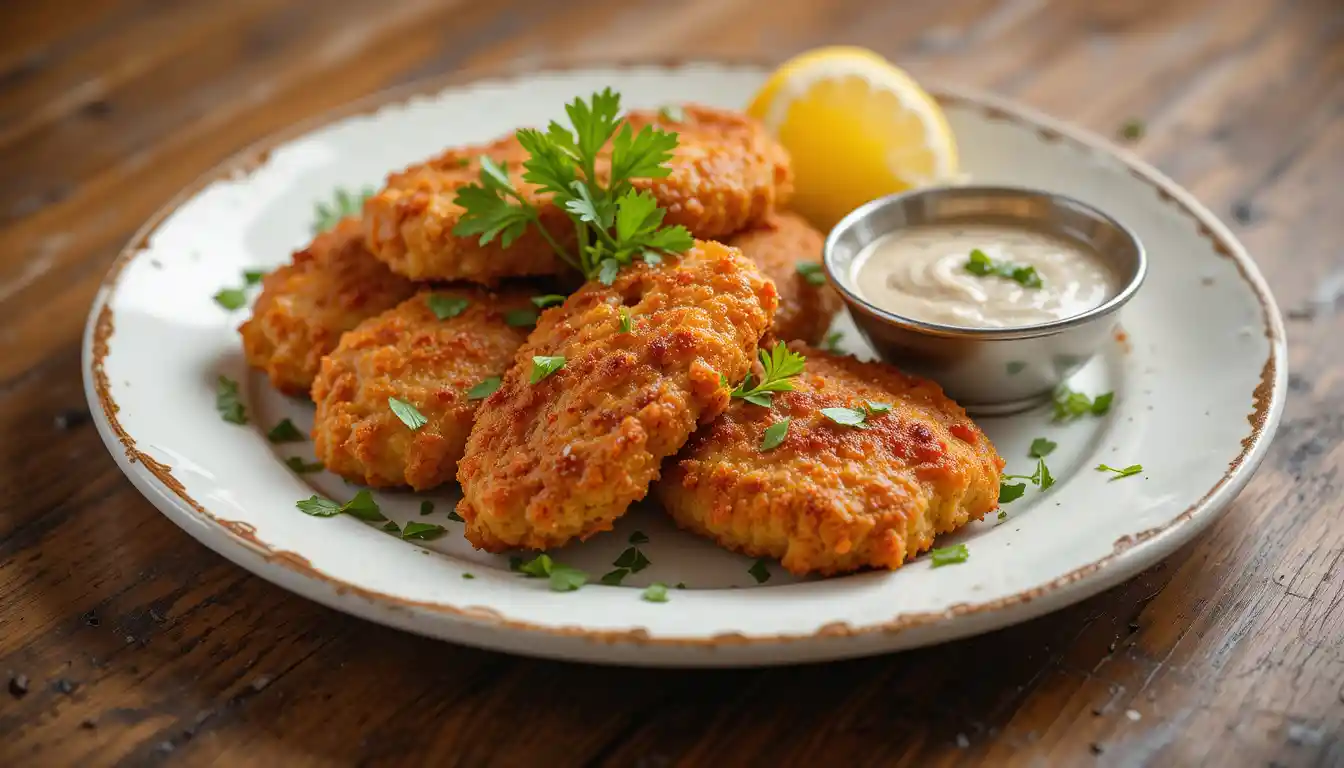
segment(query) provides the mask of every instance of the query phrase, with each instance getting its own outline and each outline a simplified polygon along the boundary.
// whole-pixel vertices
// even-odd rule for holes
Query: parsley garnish
[[[236,288],[219,290],[213,297],[216,303],[228,310],[236,310],[241,308],[247,304],[247,298],[244,289]]]
[[[264,270],[244,270],[242,274],[246,286],[254,286],[262,282],[268,272]]]
[[[531,301],[537,308],[542,309],[563,304],[566,299],[566,296],[555,294],[532,296]]]
[[[786,438],[789,427],[791,421],[791,417],[787,417],[774,423],[765,430],[762,441],[760,445],[760,450],[764,452],[772,450],[781,445]]]
[[[290,469],[298,474],[305,474],[324,470],[324,465],[320,462],[305,463],[300,457],[289,457],[285,459],[285,463]]]
[[[600,583],[610,586],[619,586],[625,577],[629,575],[630,571],[626,568],[618,568],[603,575],[600,580]]]
[[[964,543],[949,547],[931,550],[930,554],[932,562],[932,567],[937,568],[945,565],[963,563],[969,558],[969,551]]]
[[[429,500],[422,500],[420,504],[419,511],[420,516],[427,516],[433,513],[434,509],[434,503]]]
[[[681,253],[694,245],[690,232],[681,226],[662,227],[665,212],[650,192],[635,190],[629,180],[641,178],[664,178],[672,171],[665,165],[677,144],[677,134],[647,125],[636,135],[628,122],[619,127],[620,96],[608,88],[585,101],[577,98],[565,108],[573,130],[552,121],[545,132],[527,127],[516,132],[517,141],[531,155],[523,164],[523,180],[538,187],[538,193],[550,194],[554,205],[567,213],[577,232],[577,254],[569,252],[539,222],[537,208],[515,188],[507,168],[482,155],[479,183],[459,188],[454,202],[466,210],[452,232],[459,236],[479,235],[482,246],[498,237],[505,249],[532,224],[558,255],[586,277],[610,285],[621,267],[633,263],[636,256],[654,264],[661,254]],[[609,178],[605,186],[599,183],[596,171],[598,154],[609,141],[611,145]]]
[[[758,584],[766,582],[772,577],[768,567],[768,561],[764,558],[760,558],[755,561],[752,566],[748,569],[748,573],[753,577]]]
[[[635,545],[647,543],[650,541],[649,537],[641,531],[635,531],[630,536],[628,540],[630,544]]]
[[[330,517],[341,513],[341,506],[328,499],[313,495],[309,499],[296,502],[296,507],[301,511],[311,516],[320,517]]]
[[[308,515],[319,517],[330,517],[344,513],[365,521],[380,522],[387,520],[382,514],[378,505],[368,490],[361,490],[349,501],[342,505],[328,499],[314,495],[308,499],[296,502],[296,507]]]
[[[1054,417],[1055,421],[1065,421],[1074,419],[1087,414],[1099,416],[1106,414],[1109,410],[1114,398],[1114,392],[1107,392],[1098,395],[1094,398],[1090,398],[1085,394],[1071,390],[1066,386],[1060,386],[1053,394]]]
[[[359,214],[365,201],[374,194],[375,190],[368,186],[356,194],[352,194],[343,188],[337,187],[333,194],[333,199],[330,204],[319,201],[315,205],[315,218],[311,228],[314,235],[331,229],[344,218]]]
[[[679,582],[675,585],[675,589],[683,589],[683,590],[687,588],[684,582]]]
[[[979,276],[989,276],[994,275],[1013,280],[1028,288],[1040,288],[1044,285],[1034,267],[1015,265],[1008,262],[996,262],[979,249],[973,249],[964,267],[966,271]]]
[[[470,301],[465,298],[440,294],[430,294],[425,301],[427,305],[439,320],[445,320],[458,316],[468,308]]]
[[[468,390],[467,396],[469,400],[480,400],[488,397],[500,388],[503,379],[497,375],[484,379]]]
[[[530,379],[530,383],[534,385],[551,375],[565,366],[566,360],[565,356],[533,356],[533,367]]]
[[[799,262],[796,266],[796,270],[805,280],[809,285],[816,286],[825,286],[827,281],[823,267],[819,262],[807,261],[805,262]]]
[[[461,578],[466,579],[473,579],[476,577],[472,573],[468,572],[464,572],[461,576]]]
[[[418,430],[427,423],[427,419],[412,405],[394,397],[388,397],[388,404],[393,413],[412,431]]]
[[[539,578],[548,576],[554,564],[552,559],[545,553],[541,553],[533,559],[529,561],[524,561],[518,560],[518,564],[515,570],[534,578]]]
[[[1003,510],[999,510],[997,518],[1000,522],[1006,520],[1008,516],[1007,512]]]
[[[739,386],[731,392],[731,396],[743,399],[750,403],[765,407],[771,407],[773,393],[793,391],[793,384],[789,379],[803,372],[805,365],[805,357],[788,349],[781,340],[768,354],[765,350],[759,350],[758,354],[763,370],[761,381],[752,387],[752,375],[748,374]]]
[[[529,308],[518,309],[510,310],[504,313],[504,319],[506,324],[512,327],[530,327],[535,325],[538,319],[539,315],[537,310]]]
[[[1057,443],[1051,441],[1046,438],[1041,437],[1033,440],[1030,446],[1029,455],[1033,458],[1043,458],[1051,453],[1057,447]]]
[[[402,539],[427,540],[436,539],[444,534],[446,530],[443,526],[435,524],[430,524],[411,521],[406,523],[402,529],[401,533]]]
[[[639,548],[632,546],[628,548],[613,562],[613,566],[620,568],[627,568],[633,573],[637,573],[648,567],[651,563]]]
[[[387,521],[381,528],[382,531],[401,535],[401,530],[397,524],[393,521]]]
[[[1022,497],[1025,493],[1026,486],[1024,483],[1008,484],[1001,482],[1000,491],[998,502],[1001,504],[1009,503]]]
[[[222,419],[232,423],[242,425],[247,423],[245,407],[239,395],[237,382],[220,374],[218,378],[216,396],[216,408]]]
[[[572,567],[560,564],[555,564],[549,573],[549,586],[552,591],[560,592],[575,591],[587,582],[588,576],[585,572]]]
[[[628,308],[622,305],[619,310],[620,326],[619,333],[627,333],[631,332],[631,315]]]
[[[1145,124],[1141,121],[1137,119],[1131,119],[1123,123],[1119,130],[1119,135],[1124,139],[1130,141],[1135,141],[1143,137],[1145,130]]]
[[[466,522],[455,509],[451,509],[446,513],[447,519],[458,522]]]
[[[823,342],[823,348],[827,351],[834,354],[842,354],[843,352],[839,346],[844,334],[839,331],[827,333]]]
[[[1001,476],[999,504],[1008,503],[1022,497],[1025,492],[1025,484],[1008,484],[1001,481],[1015,479],[1026,480],[1043,492],[1054,484],[1054,480],[1043,458],[1035,454],[1038,447],[1037,443],[1044,439],[1033,442],[1032,449],[1033,455],[1037,457],[1037,466],[1032,475],[1012,475],[1006,474]],[[1049,453],[1054,447],[1053,442],[1044,453]]]
[[[1137,474],[1143,471],[1143,466],[1140,464],[1135,464],[1122,468],[1115,468],[1103,463],[1096,467],[1096,471],[1107,471],[1115,474],[1115,479],[1126,477]]]
[[[306,438],[297,428],[290,419],[285,418],[275,425],[267,434],[267,438],[270,442],[275,443],[297,442],[302,441]]]
[[[862,409],[856,409],[840,407],[824,408],[820,412],[835,423],[860,429],[865,429],[869,426],[867,422],[869,417],[884,414],[891,410],[891,404],[872,401],[866,401]]]
[[[654,582],[645,589],[642,594],[642,599],[649,602],[661,603],[668,602],[667,585],[660,582]]]

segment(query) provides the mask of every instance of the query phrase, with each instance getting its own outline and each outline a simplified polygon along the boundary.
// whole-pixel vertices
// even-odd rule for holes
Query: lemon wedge
[[[830,228],[848,212],[871,199],[925,185],[950,182],[957,177],[956,141],[938,104],[909,75],[872,51],[855,47],[825,47],[796,56],[777,69],[751,102],[747,113],[762,121],[791,154],[797,189],[790,207],[824,230]]]

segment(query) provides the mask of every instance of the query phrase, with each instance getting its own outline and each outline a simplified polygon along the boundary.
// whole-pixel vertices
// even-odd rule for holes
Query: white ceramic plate
[[[1041,187],[1075,196],[1117,216],[1141,235],[1152,257],[1148,282],[1122,315],[1128,338],[1114,342],[1072,384],[1084,392],[1116,391],[1111,413],[1060,427],[1045,410],[981,422],[1015,473],[1030,471],[1027,446],[1038,435],[1060,443],[1049,462],[1058,484],[1006,506],[1008,518],[975,524],[939,545],[965,541],[972,556],[963,564],[933,569],[925,557],[898,570],[797,583],[776,566],[764,585],[747,573],[752,562],[677,530],[652,506],[632,510],[615,531],[553,555],[596,576],[606,572],[637,529],[651,539],[642,549],[653,564],[620,587],[593,585],[563,595],[509,571],[506,559],[473,551],[447,516],[457,492],[376,494],[391,518],[445,523],[450,535],[424,545],[406,542],[350,517],[313,518],[296,511],[294,502],[315,492],[344,500],[355,490],[331,475],[293,475],[281,461],[292,454],[311,459],[311,443],[272,447],[263,432],[284,416],[307,429],[312,406],[280,396],[244,365],[235,328],[246,314],[225,312],[210,299],[219,288],[239,284],[240,269],[277,266],[308,239],[314,201],[327,199],[334,188],[380,184],[384,174],[453,144],[478,141],[559,116],[563,102],[610,84],[635,108],[689,100],[743,107],[765,76],[758,67],[698,64],[546,73],[448,88],[430,85],[376,98],[307,128],[264,143],[211,173],[147,224],[114,265],[92,308],[85,344],[85,384],[101,432],[125,473],[163,513],[205,545],[267,580],[340,610],[426,635],[517,653],[636,665],[753,665],[852,657],[937,642],[1019,622],[1092,595],[1148,567],[1206,528],[1244,484],[1264,454],[1282,409],[1287,364],[1281,318],[1256,267],[1225,227],[1186,193],[1142,163],[1098,139],[1025,109],[962,91],[939,89],[971,180]],[[221,421],[214,407],[215,381],[221,373],[242,382],[252,424],[242,427]],[[655,581],[687,584],[662,605],[641,600],[641,587]],[[1097,463],[1145,465],[1143,475],[1116,480],[1092,469]],[[847,318],[841,320],[851,350],[867,354]],[[432,517],[417,516],[422,497],[437,502]]]

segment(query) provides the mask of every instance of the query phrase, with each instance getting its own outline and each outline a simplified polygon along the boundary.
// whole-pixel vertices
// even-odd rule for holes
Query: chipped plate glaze
[[[1108,143],[1019,106],[958,90],[934,88],[957,136],[969,179],[1061,191],[1113,214],[1140,234],[1151,256],[1149,282],[1122,314],[1125,333],[1070,382],[1078,391],[1117,393],[1110,413],[1060,426],[1046,409],[981,422],[1016,474],[1032,471],[1027,446],[1038,435],[1059,442],[1049,462],[1058,483],[1005,506],[1006,520],[988,519],[938,543],[968,545],[968,562],[934,569],[924,557],[893,573],[872,572],[824,580],[794,581],[775,565],[762,585],[747,571],[753,562],[678,531],[651,505],[633,510],[613,533],[552,553],[556,559],[600,577],[640,530],[650,539],[640,548],[652,564],[619,587],[593,585],[565,594],[509,571],[507,558],[473,551],[448,517],[457,492],[376,494],[392,519],[443,523],[449,534],[434,542],[406,542],[350,517],[313,518],[296,511],[294,502],[315,493],[346,499],[355,489],[329,474],[294,475],[282,461],[290,455],[312,460],[311,443],[272,446],[264,431],[285,416],[307,430],[312,405],[280,396],[244,365],[236,329],[247,311],[226,312],[210,299],[217,290],[239,285],[241,269],[275,267],[308,240],[314,204],[337,188],[379,184],[385,174],[452,144],[479,141],[560,115],[563,101],[610,84],[635,108],[691,99],[734,108],[745,104],[766,75],[758,66],[691,64],[554,72],[447,87],[431,83],[383,95],[259,145],[209,174],[149,222],[117,260],[91,309],[84,350],[85,385],[100,431],[123,471],[164,514],[206,546],[278,585],[350,614],[426,635],[514,653],[633,665],[702,666],[761,665],[853,657],[934,643],[1019,622],[1085,598],[1141,571],[1205,529],[1241,489],[1264,454],[1282,409],[1287,371],[1282,321],[1262,277],[1226,227],[1174,183]],[[239,379],[252,421],[241,427],[221,420],[213,404],[218,375]],[[644,602],[640,590],[651,582],[685,583],[664,603]],[[1093,466],[1144,464],[1142,475],[1114,480]],[[847,317],[836,321],[853,353],[868,355]],[[418,516],[424,497],[437,504],[432,516]]]

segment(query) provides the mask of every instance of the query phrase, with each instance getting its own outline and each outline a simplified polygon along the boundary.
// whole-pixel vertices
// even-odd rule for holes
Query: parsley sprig
[[[1043,281],[1033,266],[1024,266],[1002,261],[995,261],[978,248],[972,250],[964,267],[966,271],[978,276],[989,276],[993,275],[1012,280],[1028,288],[1039,288],[1043,287]]]
[[[507,166],[482,155],[479,183],[460,187],[454,202],[466,211],[453,230],[457,236],[479,235],[482,246],[498,238],[505,249],[533,225],[561,258],[587,277],[611,285],[621,267],[631,264],[636,257],[656,264],[664,254],[680,253],[692,247],[693,239],[684,226],[662,227],[665,212],[651,193],[634,189],[631,179],[667,177],[672,171],[666,164],[677,144],[677,134],[647,125],[636,134],[629,123],[620,122],[620,95],[607,88],[585,101],[579,97],[564,107],[572,125],[569,129],[552,120],[545,132],[530,127],[518,130],[515,137],[530,156],[523,163],[522,180],[537,187],[538,193],[551,195],[552,203],[565,212],[576,228],[576,253],[565,247],[539,222],[539,209],[511,180]],[[610,164],[605,185],[597,172],[598,155],[610,141]]]
[[[805,357],[788,349],[783,342],[777,342],[773,349],[768,352],[762,349],[758,352],[763,371],[759,381],[753,385],[753,376],[749,373],[739,386],[731,392],[731,397],[743,399],[750,403],[765,407],[771,407],[773,393],[793,391],[793,384],[790,379],[802,373],[805,366]]]
[[[1054,417],[1055,421],[1069,421],[1090,413],[1096,416],[1105,415],[1109,410],[1114,398],[1114,391],[1100,394],[1093,398],[1083,393],[1071,390],[1066,386],[1060,386],[1053,394]]]

